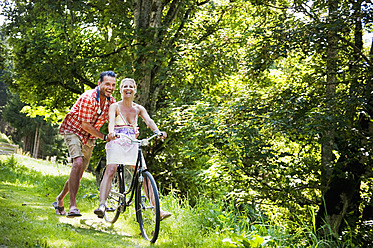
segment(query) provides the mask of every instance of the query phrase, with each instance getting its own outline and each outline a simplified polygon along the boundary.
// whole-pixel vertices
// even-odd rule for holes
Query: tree
[[[205,39],[217,29],[213,27],[220,19],[210,21],[200,16],[204,21],[203,31],[199,40],[188,40],[190,35],[186,27],[203,5],[207,5],[210,1],[143,1],[125,2],[117,0],[104,4],[100,1],[55,1],[42,0],[38,1],[4,1],[4,13],[10,21],[4,28],[14,52],[15,76],[12,88],[21,94],[21,98],[30,103],[47,106],[51,109],[66,110],[85,89],[95,87],[100,71],[111,69],[117,72],[120,77],[135,77],[139,84],[138,102],[149,108],[151,113],[155,111],[157,101],[165,97],[162,93],[165,83],[167,72],[171,72],[173,64],[177,61],[179,52],[190,42],[190,46]],[[209,8],[214,8],[217,13],[223,13],[225,6],[219,7],[211,3]]]
[[[133,77],[138,81],[139,89],[136,101],[145,106],[154,118],[158,111],[169,104],[169,93],[179,90],[170,85],[173,74],[180,76],[185,68],[178,64],[183,54],[193,54],[195,48],[200,49],[196,52],[205,53],[202,48],[208,48],[210,36],[218,30],[226,11],[231,9],[228,3],[216,4],[212,1],[141,1],[125,2],[117,0],[104,3],[96,0],[68,1],[57,1],[42,0],[38,1],[4,1],[4,13],[10,20],[3,30],[9,37],[9,42],[12,46],[14,69],[14,79],[10,87],[20,94],[21,98],[33,107],[31,111],[38,115],[40,107],[49,112],[48,116],[58,123],[79,95],[85,90],[96,85],[98,75],[101,71],[111,69],[118,73],[119,79],[123,77]],[[162,143],[153,150],[162,152]],[[219,58],[207,57],[205,62]],[[176,87],[189,87],[178,83]],[[217,83],[217,78],[208,84]],[[211,70],[211,74],[222,69]],[[188,75],[195,69],[189,68]]]
[[[9,99],[2,112],[2,115],[7,124],[9,124],[14,129],[11,135],[12,139],[17,143],[21,145],[24,152],[29,152],[34,158],[45,158],[48,156],[56,156],[60,159],[64,160],[66,156],[66,147],[64,147],[63,140],[58,134],[58,130],[56,125],[52,125],[46,122],[42,116],[37,116],[32,118],[25,113],[22,113],[22,110],[25,105],[16,94],[11,94]]]
[[[211,1],[111,1],[104,5],[99,1],[39,1],[35,2],[19,1],[6,10],[12,22],[5,29],[11,38],[17,71],[12,88],[22,93],[22,98],[39,106],[65,111],[84,90],[95,86],[95,79],[101,70],[113,69],[122,77],[134,77],[138,81],[140,90],[137,99],[168,132],[172,138],[153,147],[145,153],[156,160],[147,160],[158,181],[179,191],[181,195],[189,195],[192,201],[202,195],[216,199],[231,199],[242,210],[246,204],[260,204],[260,210],[264,211],[274,204],[285,210],[286,217],[294,219],[316,210],[317,227],[321,230],[325,223],[332,227],[333,234],[347,230],[347,225],[359,231],[359,223],[370,214],[360,215],[359,209],[370,209],[372,190],[362,187],[371,184],[371,119],[372,66],[371,57],[362,45],[362,32],[370,29],[372,5],[366,1],[263,1],[234,1],[218,3]]]
[[[239,202],[269,204],[275,203],[288,209],[290,218],[297,218],[300,212],[305,213],[310,209],[317,212],[317,227],[321,229],[326,223],[333,228],[331,233],[324,231],[326,235],[337,235],[350,228],[355,231],[361,230],[361,208],[367,219],[371,203],[369,198],[372,194],[371,190],[364,189],[364,185],[370,185],[371,175],[371,106],[371,79],[372,63],[367,52],[362,46],[362,27],[369,27],[372,18],[368,13],[372,6],[362,1],[354,3],[352,13],[350,3],[335,1],[323,2],[313,1],[311,7],[302,2],[295,2],[291,5],[283,5],[274,1],[267,3],[255,1],[251,10],[258,25],[247,28],[254,37],[245,39],[253,42],[244,49],[246,57],[239,53],[238,60],[245,58],[245,63],[239,69],[245,68],[249,73],[236,74],[238,81],[248,84],[234,94],[228,93],[231,99],[221,102],[214,102],[217,98],[213,94],[203,95],[201,103],[197,101],[185,106],[179,106],[172,119],[179,123],[180,146],[188,139],[188,148],[178,150],[182,167],[195,168],[194,174],[189,170],[188,178],[201,177],[212,186],[209,191],[202,180],[195,179],[198,191],[213,195],[218,191],[229,196]],[[304,14],[302,19],[293,15],[295,10]]]
[[[361,219],[360,210],[368,205],[361,196],[363,185],[370,180],[372,171],[371,164],[371,155],[372,147],[370,141],[371,131],[371,80],[372,62],[362,46],[362,37],[363,27],[369,27],[372,21],[371,17],[368,13],[372,7],[370,3],[362,1],[347,2],[330,0],[326,2],[320,1],[315,1],[311,3],[295,2],[287,5],[274,1],[267,3],[254,1],[254,4],[262,7],[259,12],[267,18],[262,27],[257,27],[257,32],[263,33],[263,39],[257,43],[261,48],[254,52],[259,59],[257,74],[265,78],[265,72],[269,70],[285,57],[289,58],[294,51],[304,58],[304,62],[312,61],[313,65],[309,67],[310,73],[302,72],[305,76],[299,84],[304,88],[287,88],[293,96],[283,91],[279,97],[273,101],[268,113],[272,116],[274,127],[301,145],[304,139],[304,134],[310,139],[317,139],[321,146],[320,161],[313,165],[310,173],[318,178],[311,186],[319,189],[324,199],[310,198],[303,203],[317,200],[319,207],[317,218],[318,227],[322,227],[326,223],[330,225],[334,233],[340,234],[348,227],[355,228]],[[291,9],[303,13],[304,19],[297,19],[288,14],[287,9]],[[286,99],[298,101],[285,110],[281,110]],[[270,192],[284,192],[281,188],[267,184]],[[281,23],[271,19],[273,13],[281,13],[277,20],[283,18]],[[309,106],[304,106],[304,95],[310,97]],[[288,122],[284,118],[297,122],[297,126]],[[295,127],[298,135],[290,134]],[[293,29],[285,29],[289,22]],[[307,130],[308,133],[299,133],[300,129]],[[314,91],[310,96],[308,93],[313,87]],[[307,128],[300,127],[305,124]],[[290,186],[291,182],[284,184]],[[285,192],[295,195],[290,191]]]

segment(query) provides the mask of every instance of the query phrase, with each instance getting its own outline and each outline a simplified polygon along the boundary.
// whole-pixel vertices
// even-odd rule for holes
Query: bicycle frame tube
[[[142,153],[141,145],[139,143],[138,148],[138,154],[136,164],[132,178],[132,181],[130,187],[127,192],[124,193],[124,195],[131,193],[129,200],[125,203],[128,205],[131,203],[135,194],[135,190],[138,183],[139,183],[138,180],[140,174],[143,170],[142,157],[143,156]],[[121,165],[122,169],[122,173],[123,173],[121,177],[124,177],[124,165]],[[123,182],[120,184],[123,184],[122,187],[124,187],[124,181],[125,180],[120,180]],[[118,165],[118,169],[119,171],[119,167]]]
[[[160,135],[158,134],[154,134],[150,137],[148,139],[140,140],[135,140],[126,135],[116,134],[120,137],[123,136],[125,137],[138,146],[138,154],[135,169],[132,177],[132,181],[130,186],[127,192],[124,192],[123,195],[119,193],[118,194],[125,199],[125,196],[131,193],[130,199],[125,202],[128,207],[131,203],[135,194],[135,189],[136,189],[139,182],[139,177],[144,170],[143,169],[143,160],[142,147],[148,145],[149,141],[158,136]],[[125,182],[124,181],[124,165],[122,165],[124,164],[118,165],[118,172],[121,178],[120,181],[121,186],[125,189],[124,186]]]

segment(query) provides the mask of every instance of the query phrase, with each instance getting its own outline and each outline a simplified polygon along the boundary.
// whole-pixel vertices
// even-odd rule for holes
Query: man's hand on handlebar
[[[140,133],[139,131],[139,127],[136,127],[136,131],[135,135],[136,139],[137,139]]]
[[[116,138],[115,132],[112,132],[108,134],[107,137],[107,142],[117,139]]]

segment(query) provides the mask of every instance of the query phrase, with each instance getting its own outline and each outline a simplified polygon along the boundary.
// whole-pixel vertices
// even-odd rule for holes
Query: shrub
[[[7,143],[13,143],[5,134],[1,133],[0,134],[0,142]]]

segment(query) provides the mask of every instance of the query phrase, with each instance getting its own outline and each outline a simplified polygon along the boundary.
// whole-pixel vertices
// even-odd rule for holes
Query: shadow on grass
[[[29,169],[23,165],[17,164],[15,160],[11,158],[4,162],[0,160],[0,246],[13,247],[145,247],[149,245],[142,238],[125,233],[117,230],[111,225],[104,223],[96,218],[76,218],[72,219],[56,215],[54,210],[51,204],[62,188],[68,177],[67,175],[56,176],[44,175],[40,172],[34,171]],[[94,182],[83,177],[77,199],[85,195],[98,190],[97,189]],[[90,199],[84,199],[89,204]]]
[[[92,218],[80,218],[70,219],[63,216],[59,216],[55,214],[47,196],[37,194],[32,187],[0,184],[0,234],[1,232],[0,244],[12,247],[129,247],[127,246],[136,247],[134,243],[139,238],[115,230],[114,228]]]

